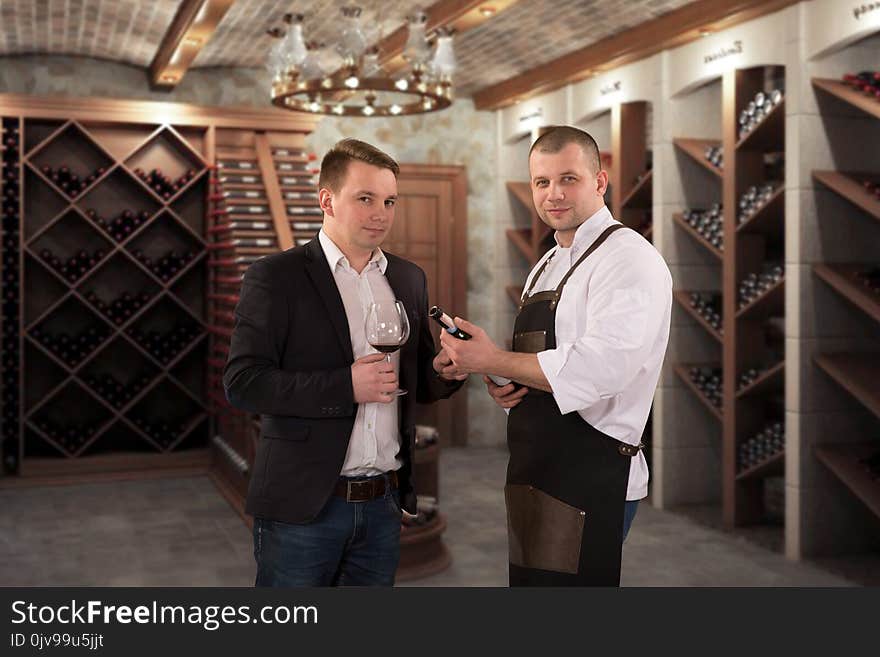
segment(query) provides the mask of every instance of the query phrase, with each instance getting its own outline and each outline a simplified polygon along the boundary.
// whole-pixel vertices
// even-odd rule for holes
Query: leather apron
[[[619,586],[624,512],[631,460],[641,448],[621,442],[590,426],[576,411],[562,415],[552,394],[532,388],[509,413],[507,435],[510,455],[505,490],[508,524],[510,586]],[[576,268],[616,230],[625,227],[616,223],[604,231],[570,269],[556,289],[531,295],[531,291],[552,257],[545,262],[524,294],[514,328],[513,351],[523,353],[535,353],[556,347],[555,324],[556,309],[564,286]]]

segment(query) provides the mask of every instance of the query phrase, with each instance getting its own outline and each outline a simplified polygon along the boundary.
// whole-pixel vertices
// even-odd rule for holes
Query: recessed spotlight
[[[711,29],[705,28],[699,30],[699,33],[701,37],[707,37],[709,36],[713,33]]]
[[[183,40],[185,45],[193,47],[197,47],[202,45],[202,39],[195,37],[188,37]]]
[[[487,18],[491,17],[496,14],[496,9],[491,6],[482,6],[479,10],[482,15]]]
[[[178,77],[175,75],[163,75],[161,78],[162,81],[168,83],[173,83],[177,81]]]

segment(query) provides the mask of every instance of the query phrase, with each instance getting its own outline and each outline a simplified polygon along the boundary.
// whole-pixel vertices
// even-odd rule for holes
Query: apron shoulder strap
[[[529,297],[536,283],[540,278],[546,268],[556,253],[555,247],[553,251],[549,256],[542,264],[542,265],[532,278],[529,288],[523,292],[520,302],[521,307],[525,299]]]
[[[560,295],[565,284],[580,264],[597,249],[601,246],[608,237],[617,230],[625,228],[623,224],[617,223],[605,229],[588,248],[574,264],[564,276],[556,289],[557,297]]]

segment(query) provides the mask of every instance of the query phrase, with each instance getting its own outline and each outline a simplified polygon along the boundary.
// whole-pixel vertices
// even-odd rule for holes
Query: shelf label
[[[307,222],[292,222],[292,226],[294,230],[300,230],[307,231],[320,229],[322,225],[321,223]]]
[[[319,208],[304,207],[296,206],[288,206],[288,213],[293,214],[313,214],[315,215],[322,214],[322,210]]]
[[[273,240],[264,238],[259,238],[257,239],[256,240],[256,246],[272,246],[273,244]]]
[[[807,19],[804,23],[806,27],[808,52],[811,60],[833,53],[877,32],[880,27],[880,1],[850,0],[844,3],[839,0],[815,0],[806,4]]]
[[[706,55],[704,54],[703,63],[707,64],[722,58],[737,54],[743,54],[742,40],[736,40],[727,47],[722,47],[716,51]]]
[[[615,104],[633,102],[659,102],[656,80],[662,77],[662,58],[658,55],[654,55],[582,81],[572,86],[571,102],[574,123],[589,121],[610,110]]]
[[[256,191],[250,190],[244,192],[244,197],[249,198],[258,198],[260,195],[260,193]]]
[[[798,5],[792,5],[784,9],[740,24],[669,51],[668,60],[670,76],[670,89],[674,95],[690,92],[706,84],[719,79],[728,71],[759,66],[784,65],[789,62],[787,44],[797,36],[800,23]]]
[[[622,84],[620,80],[613,81],[614,82],[600,88],[600,95],[605,96],[609,94],[619,92],[621,89],[621,84]]]

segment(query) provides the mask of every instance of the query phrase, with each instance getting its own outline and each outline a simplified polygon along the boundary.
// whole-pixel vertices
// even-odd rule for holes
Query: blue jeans
[[[254,521],[254,553],[257,565],[256,587],[337,586],[392,586],[399,561],[401,513],[398,491],[390,489],[386,480],[385,496],[362,502],[347,502],[344,498],[333,495],[316,518],[309,523],[292,524],[258,518]]]
[[[639,500],[625,501],[623,534],[623,541],[625,541],[632,523],[635,517],[638,508]]]

